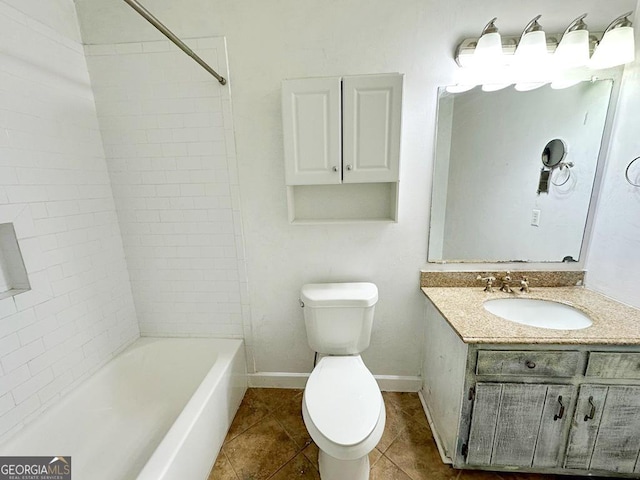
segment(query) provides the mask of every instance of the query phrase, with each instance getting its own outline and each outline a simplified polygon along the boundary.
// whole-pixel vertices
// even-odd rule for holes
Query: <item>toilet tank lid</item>
[[[366,282],[356,282],[352,283],[330,283],[308,284],[303,285],[301,292],[301,299],[306,306],[321,307],[343,306],[356,307],[369,307],[375,305],[378,299],[378,290],[375,284]]]

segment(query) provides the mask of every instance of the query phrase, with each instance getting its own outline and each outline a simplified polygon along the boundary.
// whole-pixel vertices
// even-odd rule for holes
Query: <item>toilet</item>
[[[310,375],[304,391],[302,406],[303,419],[310,436],[319,448],[319,467],[321,480],[368,480],[370,467],[368,455],[380,441],[385,425],[385,409],[382,395],[376,381],[359,356],[369,346],[375,305],[378,299],[377,287],[371,283],[327,283],[323,284],[307,284],[302,287],[300,300],[303,309],[308,341],[311,348],[322,356]]]

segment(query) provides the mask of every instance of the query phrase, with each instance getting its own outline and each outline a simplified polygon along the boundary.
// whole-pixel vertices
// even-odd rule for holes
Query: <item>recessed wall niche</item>
[[[14,227],[12,223],[0,223],[0,299],[10,297],[26,291],[30,290],[30,285],[27,273],[16,235]]]

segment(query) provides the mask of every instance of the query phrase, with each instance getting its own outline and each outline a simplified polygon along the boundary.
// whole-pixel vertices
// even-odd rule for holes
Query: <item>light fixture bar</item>
[[[589,32],[584,21],[586,13],[573,20],[562,34],[557,33],[546,35],[546,39],[540,34],[544,32],[538,21],[542,15],[538,15],[528,22],[521,34],[517,36],[506,36],[499,37],[502,48],[501,62],[505,65],[512,65],[514,57],[518,57],[525,53],[522,49],[515,55],[518,46],[527,44],[527,50],[532,42],[524,42],[529,36],[536,35],[536,48],[544,52],[543,44],[546,40],[547,54],[555,54],[559,44],[563,44],[556,60],[556,66],[561,68],[566,63],[565,68],[573,68],[588,64],[590,59],[591,68],[607,68],[632,61],[634,56],[632,21],[628,17],[634,12],[630,11],[619,16],[611,22],[604,32],[597,33]],[[479,49],[486,50],[479,40],[486,36],[498,34],[494,18],[486,24],[479,38],[467,38],[458,45],[455,57],[457,64],[462,67],[489,67],[488,63],[482,59],[472,57]],[[582,60],[574,61],[575,65],[570,65],[571,62],[561,61],[559,57],[575,56],[573,50],[577,50]],[[588,58],[584,58],[587,49],[585,43],[588,44]],[[493,46],[494,51],[499,47]],[[493,43],[497,43],[494,37]],[[531,53],[527,51],[527,57]]]
[[[457,48],[455,60],[459,67],[465,67],[471,64],[470,58],[474,53],[478,38],[467,38],[462,41]],[[516,49],[520,35],[516,36],[502,36],[502,45],[503,53],[507,59],[512,58]],[[548,53],[553,55],[559,43],[559,38],[562,38],[562,34],[547,34],[546,40]],[[590,56],[594,52],[597,42],[602,38],[603,32],[589,32],[589,50]]]

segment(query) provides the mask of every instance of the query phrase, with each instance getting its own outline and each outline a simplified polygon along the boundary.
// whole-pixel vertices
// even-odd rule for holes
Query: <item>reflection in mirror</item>
[[[483,92],[478,88],[462,93],[448,93],[443,87],[439,94],[436,145],[428,261],[433,262],[491,262],[514,261],[559,262],[566,257],[579,259],[612,86],[612,80],[586,81],[562,90],[554,90],[548,86],[524,92],[510,88],[493,92]],[[548,194],[538,195],[542,153],[549,148],[546,170],[553,169]],[[553,175],[563,169],[567,182],[554,182]]]
[[[566,152],[566,145],[564,141],[556,138],[548,142],[545,146],[542,153],[542,162],[544,166],[549,168],[553,168],[559,165],[561,161],[565,158]]]

